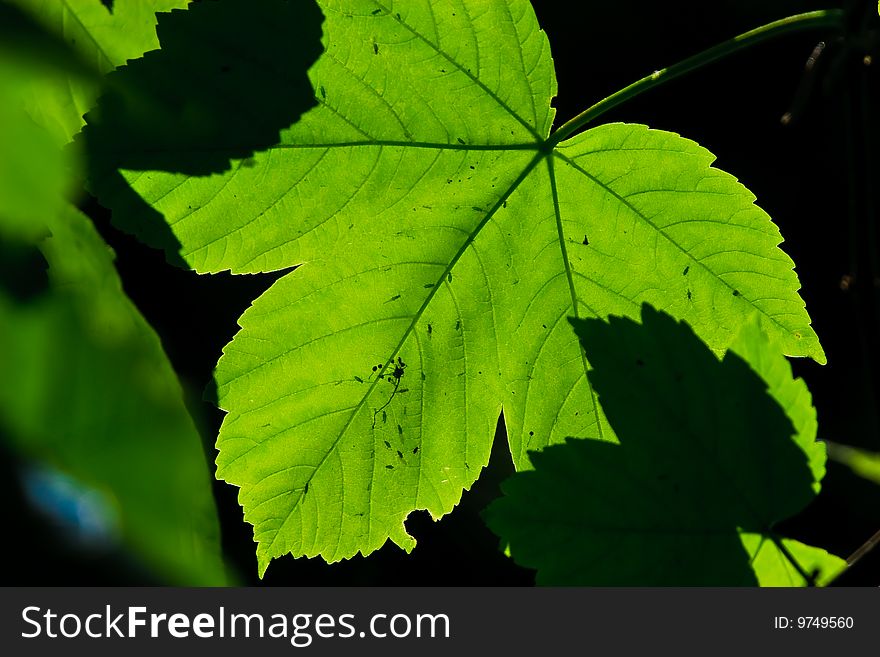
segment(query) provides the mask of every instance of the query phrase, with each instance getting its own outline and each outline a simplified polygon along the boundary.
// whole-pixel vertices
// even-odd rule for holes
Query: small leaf
[[[516,474],[502,486],[505,496],[491,505],[484,514],[490,527],[508,543],[515,562],[538,570],[538,583],[554,585],[805,585],[804,574],[824,582],[844,567],[844,561],[818,549],[782,539],[773,532],[774,524],[800,511],[817,493],[817,466],[824,466],[824,451],[808,439],[811,430],[802,420],[811,416],[809,395],[788,396],[795,386],[784,360],[759,329],[752,325],[737,339],[741,349],[758,364],[756,369],[771,372],[770,390],[749,363],[731,349],[720,361],[695,335],[690,327],[644,305],[641,326],[630,319],[572,320],[592,366],[591,381],[620,444],[574,439],[532,455],[535,471]],[[789,415],[774,395],[781,390]]]

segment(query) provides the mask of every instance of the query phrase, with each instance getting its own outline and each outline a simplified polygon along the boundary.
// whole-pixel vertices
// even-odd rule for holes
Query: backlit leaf
[[[789,366],[756,323],[747,326],[720,362],[687,325],[644,305],[641,325],[627,318],[572,320],[593,368],[589,377],[620,444],[574,439],[533,454],[534,471],[516,474],[502,486],[506,496],[492,504],[485,514],[489,526],[504,539],[517,563],[537,569],[537,582],[550,585],[716,585],[803,586],[809,577],[822,584],[841,571],[846,563],[825,551],[778,536],[773,525],[798,512],[816,495],[825,460],[824,449],[815,439],[815,415],[803,381],[792,379]]]
[[[550,138],[556,84],[549,44],[527,0],[453,0],[390,3],[373,0],[321,0],[324,53],[308,72],[317,106],[281,134],[280,143],[208,175],[122,165],[146,154],[126,153],[100,167],[118,166],[138,197],[134,203],[114,177],[91,180],[92,189],[113,211],[117,224],[167,249],[199,272],[265,272],[302,265],[276,282],[240,319],[242,329],[226,349],[215,373],[220,406],[228,412],[219,439],[218,476],[238,486],[247,521],[254,525],[261,571],[279,554],[320,555],[331,561],[373,551],[390,539],[407,550],[415,545],[403,522],[417,508],[439,517],[451,510],[488,461],[495,424],[502,406],[515,465],[529,468],[528,452],[575,436],[615,440],[587,380],[588,364],[566,317],[636,316],[645,301],[686,320],[715,353],[723,353],[751,313],[760,313],[766,332],[789,354],[825,359],[798,293],[799,284],[776,227],[735,178],[712,167],[713,155],[686,138],[636,125],[602,125],[556,145]],[[89,117],[86,138],[103,130],[100,111]],[[183,146],[177,159],[199,159]]]

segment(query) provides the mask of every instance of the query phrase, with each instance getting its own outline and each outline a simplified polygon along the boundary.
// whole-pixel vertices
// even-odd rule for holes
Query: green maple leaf
[[[362,0],[322,0],[324,53],[309,72],[317,106],[281,134],[279,144],[244,160],[232,157],[228,170],[208,176],[124,167],[121,173],[152,213],[162,213],[169,250],[199,272],[261,273],[302,265],[276,282],[240,319],[242,329],[225,350],[215,374],[220,406],[228,412],[219,437],[218,477],[240,487],[240,501],[257,540],[260,572],[279,554],[318,555],[332,561],[375,550],[389,539],[408,550],[415,546],[403,523],[414,509],[426,509],[436,518],[451,511],[488,461],[496,421],[502,408],[515,466],[529,467],[528,453],[573,435],[614,440],[587,380],[589,365],[565,318],[636,314],[645,300],[689,322],[712,349],[722,353],[751,312],[760,312],[768,332],[788,354],[825,359],[799,295],[792,261],[779,249],[780,232],[735,178],[712,167],[713,155],[690,140],[637,125],[603,125],[559,143],[550,135],[556,82],[549,44],[527,0],[449,0],[427,3]],[[144,237],[158,234],[151,215],[127,200],[110,178],[89,182],[120,226]],[[183,145],[173,154],[180,160],[200,158]],[[94,116],[87,130],[101,135],[101,115]]]
[[[573,320],[592,367],[589,378],[621,443],[617,445],[595,440],[571,440],[533,455],[534,471],[516,474],[502,486],[505,495],[486,510],[487,524],[506,541],[516,562],[538,569],[538,583],[553,585],[802,585],[812,576],[821,584],[845,568],[845,561],[820,549],[777,536],[773,525],[801,510],[818,492],[825,465],[825,450],[816,440],[815,411],[803,380],[792,378],[790,366],[755,322],[748,325],[721,361],[687,327],[645,305],[642,310],[643,326],[630,319]]]

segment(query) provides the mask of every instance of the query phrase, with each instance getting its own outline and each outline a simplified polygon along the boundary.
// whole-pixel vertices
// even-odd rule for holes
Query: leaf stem
[[[809,12],[786,17],[751,30],[664,69],[658,70],[620,90],[593,105],[558,128],[547,140],[547,148],[552,148],[603,114],[617,106],[651,89],[745,49],[788,33],[819,29],[843,29],[844,11],[836,9]]]

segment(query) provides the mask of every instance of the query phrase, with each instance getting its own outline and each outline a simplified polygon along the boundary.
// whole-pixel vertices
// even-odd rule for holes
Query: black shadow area
[[[509,542],[515,561],[538,570],[538,584],[605,586],[755,586],[758,582],[739,534],[740,530],[769,536],[775,522],[802,509],[813,497],[813,478],[803,451],[792,439],[795,429],[779,404],[768,395],[766,384],[743,359],[729,352],[721,362],[687,325],[643,304],[641,325],[630,319],[571,320],[593,367],[589,377],[619,443],[573,439],[531,455],[536,470],[515,475],[502,486],[506,496],[489,507],[485,515],[491,528]]]

